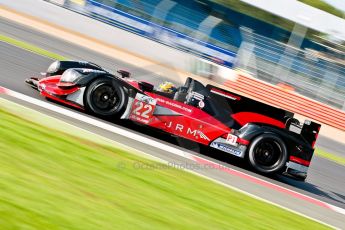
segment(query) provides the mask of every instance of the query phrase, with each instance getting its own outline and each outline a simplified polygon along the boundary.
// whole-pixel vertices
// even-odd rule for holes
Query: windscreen
[[[81,73],[80,73],[74,69],[69,69],[65,71],[62,75],[60,79],[60,82],[68,83],[67,82],[71,83],[73,82],[81,76]]]

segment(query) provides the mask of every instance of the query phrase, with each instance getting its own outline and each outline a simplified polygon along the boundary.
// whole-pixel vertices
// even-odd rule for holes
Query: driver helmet
[[[159,87],[159,91],[167,93],[175,93],[177,90],[176,86],[171,82],[164,82],[160,84]]]

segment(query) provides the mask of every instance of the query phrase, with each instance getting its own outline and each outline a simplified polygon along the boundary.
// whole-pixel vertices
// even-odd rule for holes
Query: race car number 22
[[[133,104],[131,113],[130,118],[132,120],[142,123],[147,124],[150,122],[150,118],[152,118],[155,107],[156,101],[151,98],[150,98],[145,95],[138,94],[136,97]]]

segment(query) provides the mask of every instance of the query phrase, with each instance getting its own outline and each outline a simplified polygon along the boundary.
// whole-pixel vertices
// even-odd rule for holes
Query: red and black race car
[[[173,93],[160,92],[150,83],[130,79],[130,72],[118,70],[117,74],[112,74],[95,64],[88,62],[66,61],[55,61],[49,67],[43,78],[30,78],[25,81],[39,91],[42,96],[86,111],[105,118],[111,117],[131,120],[165,132],[227,153],[238,157],[247,159],[252,167],[259,172],[268,174],[275,173],[282,173],[292,176],[297,179],[304,180],[314,151],[314,145],[320,128],[319,124],[307,120],[301,125],[297,119],[293,118],[293,113],[259,102],[211,85],[204,85],[196,80],[190,78]]]

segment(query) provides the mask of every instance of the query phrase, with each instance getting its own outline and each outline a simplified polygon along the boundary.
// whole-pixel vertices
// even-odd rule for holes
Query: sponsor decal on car
[[[170,121],[171,122],[165,123],[166,127],[172,129],[173,131],[181,133],[183,136],[183,134],[186,136],[192,136],[197,139],[200,138],[205,140],[210,141],[209,137],[206,135],[201,131],[197,129],[193,129],[189,127],[185,127],[184,125],[176,123],[176,124]]]
[[[242,149],[238,149],[230,146],[226,144],[217,142],[212,142],[210,146],[211,147],[215,148],[220,150],[231,154],[237,156],[242,156],[244,152]]]
[[[172,101],[167,100],[160,98],[156,98],[158,102],[162,103],[166,105],[174,107],[185,111],[191,113],[192,111],[191,109],[179,104]]]
[[[206,139],[204,140],[210,141],[210,140],[204,133],[199,130],[198,132],[201,139]]]
[[[137,93],[132,106],[129,118],[131,120],[146,124],[149,124],[152,117],[153,117],[153,113],[155,109],[156,104],[156,100],[155,99],[143,94]]]
[[[40,83],[42,84],[39,84],[38,89],[40,91],[42,91],[46,89],[46,85],[44,83]]]
[[[212,93],[228,98],[232,100],[241,100],[241,97],[234,95],[228,92],[224,91],[221,90],[216,88],[212,88],[211,91]]]
[[[204,100],[204,95],[201,94],[197,92],[193,91],[190,95],[193,99],[200,100],[200,101]]]
[[[205,107],[205,104],[203,100],[201,100],[200,102],[199,100],[198,107],[201,109]]]
[[[237,141],[238,137],[229,133],[227,136],[226,143],[231,144],[229,145],[237,146]]]
[[[90,72],[95,73],[102,73],[106,72],[102,70],[90,69],[83,69],[82,72],[85,73],[92,73]]]

